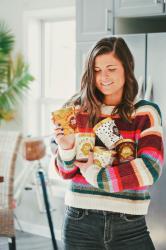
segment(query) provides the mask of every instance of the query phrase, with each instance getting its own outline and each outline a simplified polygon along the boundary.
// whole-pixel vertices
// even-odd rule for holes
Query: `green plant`
[[[1,22],[0,25],[0,120],[5,119],[3,120],[8,120],[13,119],[16,108],[16,106],[22,95],[26,91],[27,91],[31,82],[34,79],[29,72],[28,66],[24,61],[24,57],[20,54],[18,54],[14,59],[11,54],[14,47],[14,45],[15,41],[14,36],[11,32],[3,22]]]

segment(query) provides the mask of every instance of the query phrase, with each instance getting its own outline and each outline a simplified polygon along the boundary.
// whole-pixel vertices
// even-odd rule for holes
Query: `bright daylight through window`
[[[27,39],[25,39],[25,46],[28,60],[30,64],[30,70],[35,79],[32,85],[31,90],[24,106],[24,114],[29,114],[31,118],[30,120],[27,115],[24,118],[24,128],[25,134],[36,136],[41,135],[47,135],[53,133],[53,125],[51,121],[51,112],[61,107],[76,91],[76,69],[75,56],[76,46],[75,15],[71,11],[66,12],[62,10],[57,10],[53,17],[48,14],[44,16],[37,14],[32,15],[31,19],[28,15],[26,28],[27,30]]]
[[[76,76],[75,55],[75,19],[71,19],[67,20],[43,22],[42,45],[42,75],[42,83],[41,94],[42,99],[41,103],[42,105],[41,124],[41,128],[42,134],[52,133],[53,129],[51,121],[51,112],[60,107],[65,103],[68,98],[69,98],[75,93],[76,85],[75,74]]]
[[[46,22],[44,24],[44,94],[43,98],[65,99],[69,97],[74,94],[75,90],[75,20],[64,20],[66,21]]]

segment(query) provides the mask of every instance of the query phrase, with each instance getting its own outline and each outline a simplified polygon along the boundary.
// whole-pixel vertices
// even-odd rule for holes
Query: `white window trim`
[[[35,22],[38,26],[39,32],[42,37],[42,22],[45,21],[67,20],[69,20],[75,18],[75,7],[58,7],[60,8],[53,9],[41,10],[37,10],[25,11],[23,15],[23,53],[27,62],[28,62],[28,29],[31,23],[31,22]],[[37,127],[39,128],[38,135],[42,135],[42,126],[39,121],[41,121],[42,117],[42,109],[40,108],[42,104],[48,104],[55,103],[55,100],[50,98],[45,98],[43,94],[43,88],[44,88],[42,80],[43,78],[42,74],[43,70],[42,69],[43,65],[41,63],[40,72],[39,71],[40,76],[38,80],[38,83],[40,91],[39,98],[36,99],[37,102],[39,106],[37,121],[38,121]],[[24,100],[23,107],[23,133],[27,135],[28,127],[27,123],[28,125],[27,118],[28,120],[27,112],[28,114],[27,105],[27,99],[32,97],[28,95],[26,100]],[[66,100],[63,99],[58,99],[57,101],[56,99],[56,104],[61,103],[62,103]],[[41,51],[42,49],[42,44],[43,43],[39,44],[40,48]]]

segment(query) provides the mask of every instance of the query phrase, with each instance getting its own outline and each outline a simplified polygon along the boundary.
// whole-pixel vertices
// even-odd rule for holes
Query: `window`
[[[35,80],[32,84],[31,90],[24,105],[24,133],[34,136],[48,135],[53,133],[53,125],[51,121],[51,112],[61,107],[76,91],[76,70],[75,59],[76,57],[75,52],[76,48],[75,27],[75,9],[70,7],[57,9],[54,11],[52,10],[40,13],[40,11],[33,12],[26,14],[26,20],[25,24],[26,30],[26,37],[24,37],[25,42],[24,46],[25,53],[27,56],[30,67],[30,71],[35,78]]]
[[[49,132],[53,131],[51,120],[51,112],[55,110],[61,106],[68,99],[75,93],[76,85],[75,74],[76,76],[75,57],[75,19],[70,20],[48,21],[42,22],[42,64],[42,100],[41,104],[42,112],[41,116],[42,118],[42,134],[46,134]]]
[[[75,20],[61,20],[63,21],[49,22],[43,22],[43,36],[44,44],[43,48],[44,50],[43,56],[44,68],[44,97],[47,98],[62,99],[66,99],[70,97],[74,94],[75,90]]]

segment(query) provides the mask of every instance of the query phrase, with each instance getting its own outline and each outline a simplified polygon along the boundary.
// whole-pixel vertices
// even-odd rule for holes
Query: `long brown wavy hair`
[[[138,92],[138,84],[134,74],[134,59],[132,54],[123,38],[119,37],[111,37],[109,38],[104,38],[98,41],[89,54],[86,61],[83,75],[81,81],[81,87],[78,93],[77,93],[70,99],[68,103],[79,104],[81,105],[81,110],[89,113],[90,117],[89,124],[93,125],[97,120],[100,114],[101,103],[103,104],[104,95],[96,88],[95,83],[95,74],[94,70],[95,62],[95,58],[99,55],[106,54],[113,51],[115,57],[120,60],[124,68],[125,81],[121,103],[116,106],[113,111],[113,114],[118,113],[122,119],[126,120],[130,122],[131,120],[131,116],[134,110],[135,110],[133,102]]]

